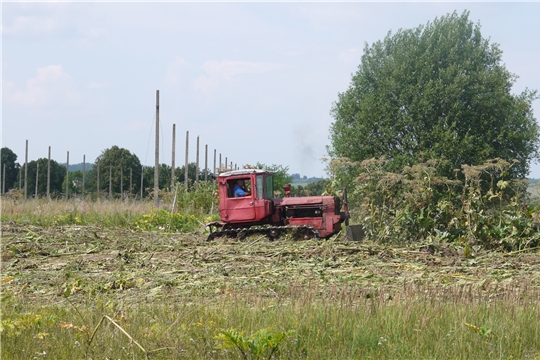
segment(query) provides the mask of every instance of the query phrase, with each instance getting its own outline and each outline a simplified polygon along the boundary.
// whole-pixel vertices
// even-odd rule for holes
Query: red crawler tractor
[[[293,232],[305,238],[327,238],[341,230],[341,223],[348,220],[349,214],[345,191],[344,194],[344,211],[341,211],[341,201],[339,197],[327,196],[290,197],[290,185],[284,185],[286,198],[274,198],[273,173],[258,169],[246,169],[223,173],[218,176],[219,205],[221,221],[208,224],[210,231],[209,240],[219,236],[240,237],[256,233],[266,234],[271,239],[278,238],[282,232]],[[240,187],[239,183],[247,186],[240,191],[235,192],[235,187]]]

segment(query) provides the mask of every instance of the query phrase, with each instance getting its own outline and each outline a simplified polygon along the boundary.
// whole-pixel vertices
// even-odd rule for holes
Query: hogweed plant
[[[387,242],[434,241],[452,241],[469,246],[481,245],[488,248],[501,247],[507,250],[516,250],[540,245],[540,236],[539,207],[531,206],[525,197],[526,184],[520,180],[509,178],[510,169],[516,163],[498,159],[491,160],[482,165],[472,166],[465,165],[457,172],[454,180],[440,175],[438,169],[443,162],[435,160],[429,160],[422,163],[406,167],[399,173],[386,171],[387,159],[383,157],[359,162],[351,162],[346,159],[332,160],[328,169],[334,176],[331,185],[335,188],[343,187],[344,181],[349,181],[349,202],[353,211],[353,220],[363,225],[369,239]],[[349,172],[353,168],[359,175],[352,181]]]

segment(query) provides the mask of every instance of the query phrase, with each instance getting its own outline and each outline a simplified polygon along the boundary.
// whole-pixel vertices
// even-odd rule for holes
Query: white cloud
[[[207,76],[201,76],[196,79],[194,85],[196,90],[207,93],[213,88],[217,87],[221,81],[230,81],[239,74],[259,74],[269,72],[278,69],[281,65],[273,63],[263,63],[234,61],[206,61],[201,67],[207,74]]]
[[[37,76],[28,80],[26,84],[26,89],[21,91],[16,91],[13,82],[6,82],[7,86],[5,90],[4,95],[7,101],[26,106],[40,106],[47,105],[56,101],[71,103],[78,101],[81,95],[76,91],[76,87],[72,77],[65,72],[61,65],[50,65],[37,69]]]
[[[167,68],[166,77],[166,83],[172,86],[177,84],[180,82],[183,72],[191,67],[191,64],[183,58],[177,57],[172,63],[168,64]]]

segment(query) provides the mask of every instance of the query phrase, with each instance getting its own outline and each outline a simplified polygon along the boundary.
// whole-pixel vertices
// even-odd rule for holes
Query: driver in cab
[[[233,190],[235,196],[239,197],[250,196],[251,194],[251,192],[245,189],[245,182],[243,179],[239,179],[236,184]]]

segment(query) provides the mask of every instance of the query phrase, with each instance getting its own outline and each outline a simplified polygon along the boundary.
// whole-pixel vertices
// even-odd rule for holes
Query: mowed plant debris
[[[456,290],[467,288],[470,293],[478,289],[478,296],[493,299],[520,292],[530,295],[540,294],[540,257],[537,249],[509,252],[490,252],[474,247],[466,251],[457,244],[412,244],[400,246],[348,241],[341,233],[328,240],[299,240],[283,237],[276,241],[269,241],[266,237],[254,236],[240,240],[224,238],[206,242],[206,234],[187,234],[135,231],[124,228],[104,228],[89,226],[40,227],[3,222],[1,252],[2,293],[22,295],[30,301],[53,302],[69,295],[71,301],[99,294],[107,294],[126,301],[141,301],[208,296],[224,296],[241,293],[272,297],[285,295],[293,289],[320,289],[322,293],[333,288],[361,289],[363,296],[395,296],[405,288],[432,289],[436,297],[455,296]],[[422,297],[420,290],[415,296]]]

